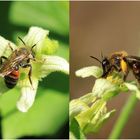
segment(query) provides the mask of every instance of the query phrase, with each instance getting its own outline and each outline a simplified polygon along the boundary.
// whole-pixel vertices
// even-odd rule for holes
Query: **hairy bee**
[[[18,37],[22,42],[24,45],[24,47],[19,48],[15,50],[13,50],[13,49],[10,45],[10,43],[8,44],[11,49],[12,53],[11,54],[8,58],[4,56],[1,56],[0,59],[1,66],[0,69],[0,76],[4,77],[6,86],[11,89],[11,88],[15,87],[19,78],[19,67],[25,68],[29,67],[30,69],[28,74],[30,83],[32,85],[31,75],[32,73],[32,67],[30,63],[30,60],[35,60],[35,58],[32,50],[33,50],[33,49],[36,44],[34,44],[31,48],[31,49],[27,49],[25,42],[19,37]]]
[[[131,69],[135,77],[138,81],[140,84],[140,57],[128,55],[125,51],[120,51],[122,52],[116,52],[111,54],[111,56],[107,57],[103,57],[102,61],[101,62],[98,58],[91,56],[93,58],[102,64],[103,73],[102,77],[106,77],[105,78],[113,71],[116,70],[118,72],[122,72],[124,74],[124,78],[122,79],[126,80],[128,74]]]

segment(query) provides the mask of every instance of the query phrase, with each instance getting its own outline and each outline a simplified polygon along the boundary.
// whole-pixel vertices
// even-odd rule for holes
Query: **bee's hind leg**
[[[32,68],[31,64],[25,64],[20,67],[26,68],[30,67],[30,69],[28,75],[31,86],[33,86],[32,83],[31,77],[32,73]]]

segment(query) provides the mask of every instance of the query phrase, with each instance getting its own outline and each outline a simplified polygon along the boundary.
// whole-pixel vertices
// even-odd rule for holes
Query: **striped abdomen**
[[[133,73],[135,76],[135,77],[138,81],[140,84],[140,64],[138,63],[134,63],[132,68],[133,72]]]
[[[19,70],[14,70],[8,75],[7,75],[4,77],[6,86],[11,89],[16,86],[17,82],[19,78]]]

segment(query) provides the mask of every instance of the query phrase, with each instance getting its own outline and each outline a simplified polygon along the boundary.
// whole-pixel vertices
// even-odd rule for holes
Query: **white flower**
[[[101,77],[103,72],[102,68],[100,68],[96,66],[87,66],[89,67],[84,67],[76,71],[75,73],[77,77],[81,77],[84,78],[92,76],[98,79],[96,80],[92,90],[92,94],[97,97],[104,98],[106,100],[107,100],[115,96],[121,92],[128,92],[129,90],[136,94],[136,96],[139,100],[140,98],[140,89],[135,82],[127,82],[123,81],[123,78],[121,74],[115,71],[112,72],[107,78],[103,78]],[[87,101],[90,96],[86,96],[89,97],[86,99]]]
[[[75,74],[76,74],[76,76],[84,78],[88,77],[93,76],[97,78],[101,77],[101,76],[103,72],[101,68],[94,66],[90,66],[82,68],[78,70],[77,70]]]
[[[50,40],[47,36],[49,32],[48,31],[38,27],[31,27],[28,33],[23,39],[26,44],[27,47],[30,47],[36,44],[35,48],[34,46],[35,57],[36,61],[32,61],[30,62],[32,66],[32,73],[31,77],[32,81],[32,86],[29,81],[28,74],[29,69],[28,68],[26,69],[20,68],[20,72],[21,74],[20,79],[18,82],[17,86],[19,86],[21,90],[21,96],[18,101],[17,103],[17,107],[20,111],[25,112],[27,112],[29,108],[33,105],[35,98],[39,81],[40,80],[45,77],[52,72],[57,71],[64,72],[65,74],[69,74],[69,63],[64,59],[58,56],[50,55],[49,54],[52,54],[57,47],[58,46],[58,42],[53,40]],[[0,56],[2,56],[3,55],[8,57],[10,54],[11,53],[9,49],[8,44],[10,42],[10,44],[15,50],[17,47],[17,46],[13,44],[13,43],[7,40],[0,36],[0,40],[1,44],[0,49]],[[5,86],[4,81],[1,77],[0,79],[0,94],[4,93],[5,92],[9,89]],[[49,46],[53,46],[52,48]],[[19,46],[22,45],[21,43]]]

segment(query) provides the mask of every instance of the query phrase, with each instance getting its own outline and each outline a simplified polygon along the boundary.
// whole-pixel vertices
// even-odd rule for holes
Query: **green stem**
[[[136,95],[132,93],[126,103],[122,110],[120,115],[111,133],[109,137],[109,139],[119,139],[123,129],[125,126],[132,112],[133,111],[136,104],[138,100],[136,97]]]

